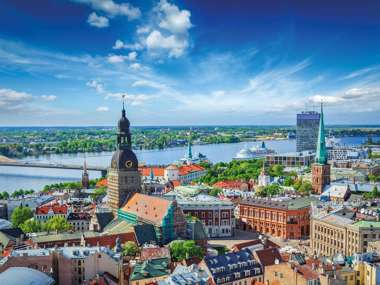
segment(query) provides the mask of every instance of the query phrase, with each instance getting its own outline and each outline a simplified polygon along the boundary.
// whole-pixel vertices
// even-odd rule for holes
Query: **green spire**
[[[321,164],[326,164],[327,162],[327,154],[325,140],[324,117],[323,119],[323,105],[321,102],[321,108],[320,119],[318,137],[317,148],[316,153],[315,162]]]
[[[192,159],[192,148],[191,139],[189,139],[188,146],[188,153],[187,158]]]

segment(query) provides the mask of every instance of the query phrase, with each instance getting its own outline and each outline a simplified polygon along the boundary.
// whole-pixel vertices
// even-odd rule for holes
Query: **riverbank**
[[[1,155],[0,156],[0,163],[3,162],[1,163],[6,163],[15,162],[15,160],[13,160],[5,156]]]

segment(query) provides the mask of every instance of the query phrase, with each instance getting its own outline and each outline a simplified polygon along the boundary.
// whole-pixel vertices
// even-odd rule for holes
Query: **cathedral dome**
[[[112,157],[111,164],[111,168],[122,170],[127,170],[134,171],[138,170],[138,161],[136,156],[132,150],[128,149],[119,149],[117,150],[116,150]]]

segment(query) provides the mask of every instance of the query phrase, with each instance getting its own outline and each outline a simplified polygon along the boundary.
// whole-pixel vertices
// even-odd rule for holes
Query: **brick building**
[[[284,200],[252,199],[239,202],[239,218],[238,227],[244,230],[252,231],[256,231],[276,237],[287,239],[298,239],[309,236],[310,228],[310,198],[305,197]]]

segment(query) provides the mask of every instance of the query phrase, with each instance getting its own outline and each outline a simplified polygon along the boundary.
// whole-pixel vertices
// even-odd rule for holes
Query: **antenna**
[[[122,99],[123,111],[125,108],[125,99],[126,95],[124,94],[122,95]]]

